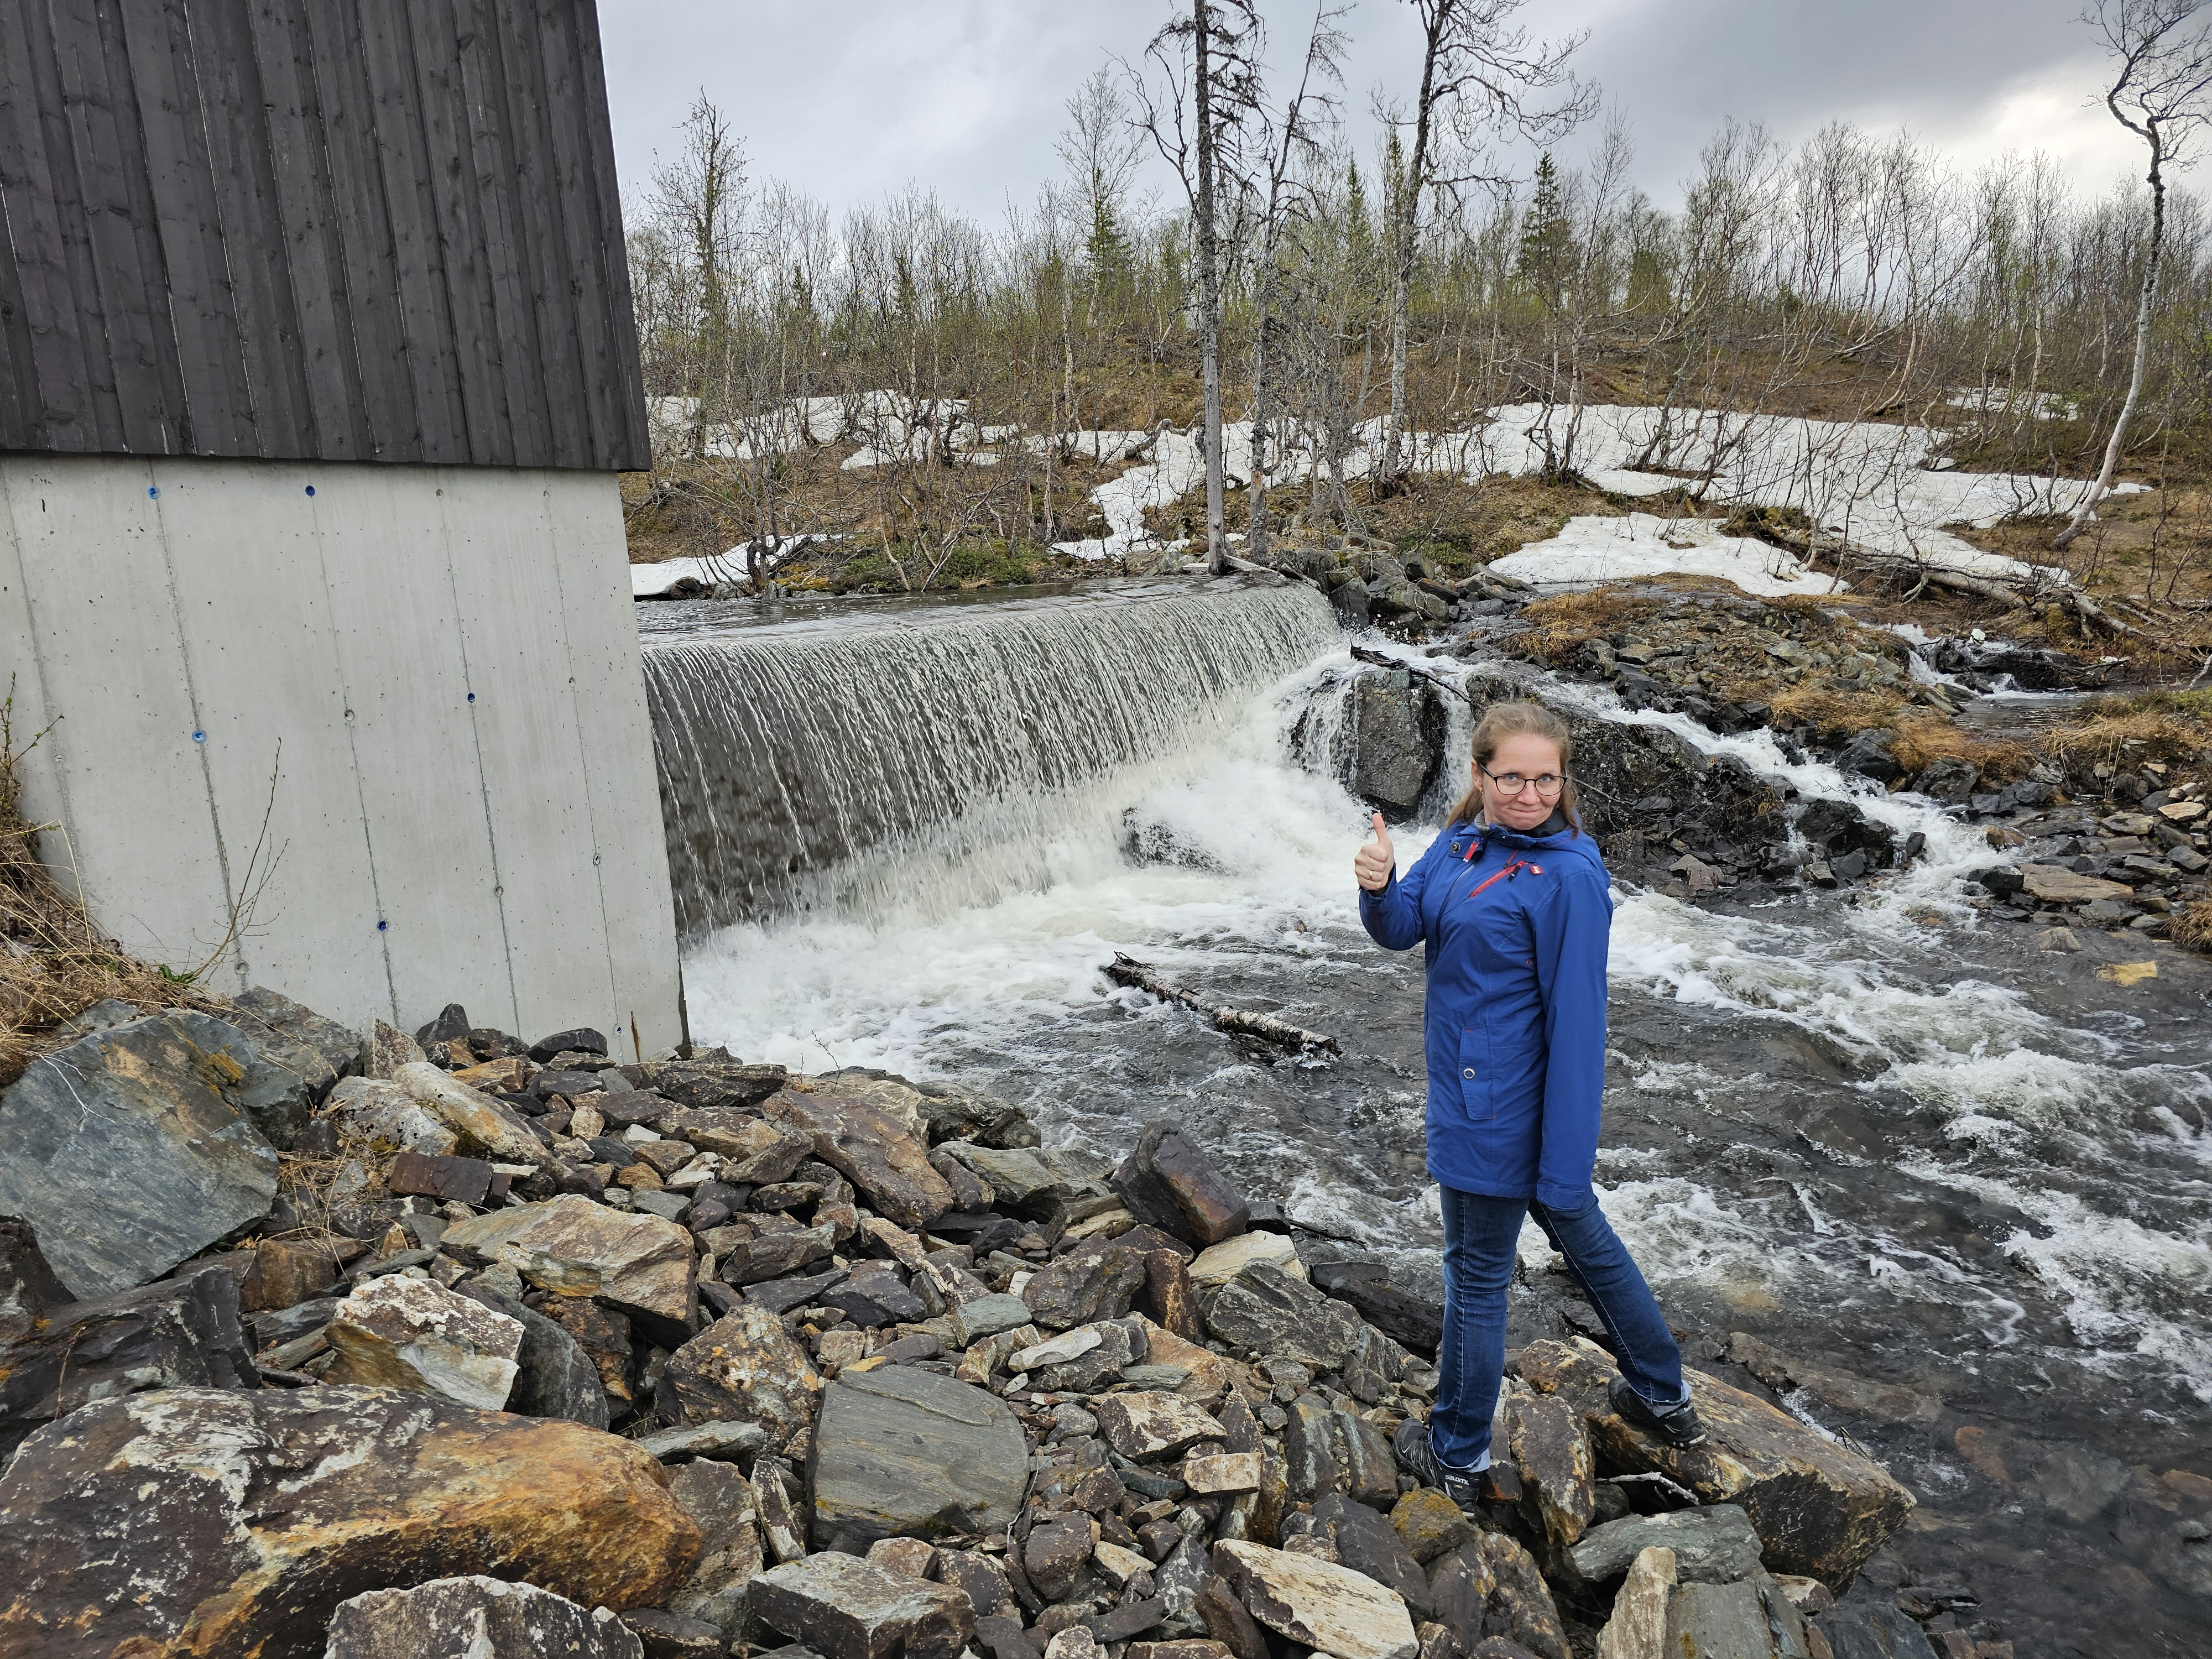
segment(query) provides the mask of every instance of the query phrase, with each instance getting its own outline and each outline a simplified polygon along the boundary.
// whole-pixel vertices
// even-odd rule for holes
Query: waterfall
[[[721,926],[823,910],[863,918],[943,911],[1042,879],[1056,836],[1106,824],[1161,768],[1195,757],[1255,692],[1312,659],[1338,638],[1328,605],[1309,586],[1242,585],[1109,590],[1053,600],[900,611],[838,625],[752,626],[646,643],[644,663],[679,934],[690,939]]]

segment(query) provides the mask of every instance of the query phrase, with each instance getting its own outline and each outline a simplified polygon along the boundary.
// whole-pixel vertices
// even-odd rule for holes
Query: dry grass
[[[1839,691],[1825,681],[1809,678],[1795,686],[1784,685],[1773,691],[1770,702],[1774,726],[1809,726],[1824,738],[1835,738],[1874,726],[1893,727],[1911,705],[1895,692],[1886,688]]]
[[[2196,762],[2212,757],[2212,692],[2153,693],[2104,705],[2094,718],[2076,725],[2056,728],[2045,736],[2042,747],[2055,758],[2069,765],[2083,762],[2116,763],[2125,755],[2130,761]]]
[[[2014,781],[2026,775],[2035,757],[2026,744],[1983,735],[1962,729],[1936,714],[1901,717],[1895,724],[1893,754],[1908,773],[1916,774],[1939,759],[1959,758],[1975,764],[1985,781],[2000,783]]]
[[[1608,586],[1549,596],[1528,604],[1520,615],[1530,630],[1515,642],[1538,660],[1554,664],[1586,640],[1611,635],[1624,625],[1650,619],[1664,608],[1660,601]]]
[[[2169,922],[2168,935],[2173,943],[2197,951],[2212,953],[2212,901],[2200,901],[2185,906],[2175,913]]]
[[[118,999],[149,1012],[174,1005],[212,1008],[222,1006],[192,990],[189,981],[171,976],[126,954],[116,941],[104,936],[82,906],[58,884],[37,852],[40,836],[59,838],[58,829],[29,823],[21,811],[20,762],[45,734],[35,735],[19,750],[15,744],[12,690],[0,703],[0,1086],[14,1081],[38,1053],[52,1045],[52,1028],[105,998]]]

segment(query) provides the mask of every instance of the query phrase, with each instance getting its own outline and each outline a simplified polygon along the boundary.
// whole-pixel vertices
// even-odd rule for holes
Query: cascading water
[[[1935,804],[1787,757],[1765,733],[1718,736],[1683,716],[1623,712],[1603,690],[1546,681],[1542,690],[1604,719],[1663,726],[1808,798],[1844,799],[1926,846],[1913,866],[1844,893],[1743,891],[1700,904],[1624,890],[1615,916],[1603,1202],[1684,1328],[1750,1334],[1802,1364],[1871,1380],[1849,1413],[1816,1389],[1796,1408],[1869,1444],[1923,1500],[1905,1547],[1922,1580],[1970,1583],[2025,1654],[2068,1650],[2179,1654],[2205,1650],[2212,1566],[2176,1528],[2212,1467],[2212,1094],[2203,1013],[2212,972],[2175,952],[2124,991],[2094,970],[2137,945],[2095,934],[2075,957],[2037,951],[2027,929],[1982,922],[1961,880],[2000,854]],[[1170,1116],[1200,1135],[1251,1192],[1279,1198],[1313,1250],[1349,1249],[1434,1283],[1437,1219],[1423,1163],[1419,957],[1379,952],[1359,928],[1348,865],[1367,815],[1338,781],[1354,662],[1308,594],[1193,594],[1142,624],[1067,601],[829,638],[787,631],[647,652],[656,718],[672,806],[700,801],[678,879],[692,896],[685,965],[694,1035],[745,1055],[816,1070],[856,1063],[961,1080],[1021,1102],[1054,1139],[1118,1152],[1139,1122]],[[1176,1009],[1106,983],[1097,969],[1120,949],[1213,996],[1338,1036],[1344,1057],[1318,1066],[1237,1045]],[[1454,708],[1449,751],[1425,810],[1464,774],[1465,714]],[[758,836],[728,816],[759,798],[785,817]],[[1023,686],[945,708],[945,681]],[[1533,1230],[1524,1242],[1532,1276],[1549,1261]],[[1395,832],[1408,862],[1432,830]],[[814,863],[787,868],[795,824]],[[1453,662],[1402,652],[1407,665],[1449,673]]]
[[[1185,755],[1251,691],[1313,657],[1335,638],[1328,606],[1307,586],[1241,586],[1219,593],[1164,586],[1109,590],[1051,605],[897,612],[853,628],[734,629],[649,647],[645,661],[679,933],[689,938],[709,927],[817,909],[878,917],[974,902],[1046,876],[1040,855],[1065,826],[1083,823],[1119,774]]]

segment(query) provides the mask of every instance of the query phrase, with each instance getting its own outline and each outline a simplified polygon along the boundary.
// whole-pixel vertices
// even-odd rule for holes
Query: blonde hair
[[[1477,766],[1487,766],[1505,738],[1525,734],[1547,739],[1557,746],[1562,775],[1565,775],[1572,759],[1572,740],[1568,726],[1559,717],[1539,702],[1523,701],[1490,704],[1477,722],[1471,740],[1472,758]],[[1467,793],[1452,809],[1449,822],[1474,824],[1480,821],[1483,806],[1480,780],[1474,777]],[[1557,804],[1577,835],[1583,832],[1578,792],[1571,777],[1565,783]]]

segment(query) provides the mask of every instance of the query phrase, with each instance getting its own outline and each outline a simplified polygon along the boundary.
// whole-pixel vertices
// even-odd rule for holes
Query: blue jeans
[[[1687,1398],[1679,1349],[1652,1293],[1591,1193],[1581,1207],[1571,1212],[1523,1199],[1492,1197],[1443,1188],[1439,1189],[1444,1230],[1445,1310],[1439,1364],[1442,1382],[1430,1422],[1431,1447],[1439,1462],[1451,1468],[1471,1471],[1488,1466],[1493,1416],[1501,1385],[1507,1318],[1507,1298],[1524,1212],[1532,1214],[1554,1248],[1559,1251],[1612,1340],[1621,1372],[1643,1399],[1662,1409]]]

